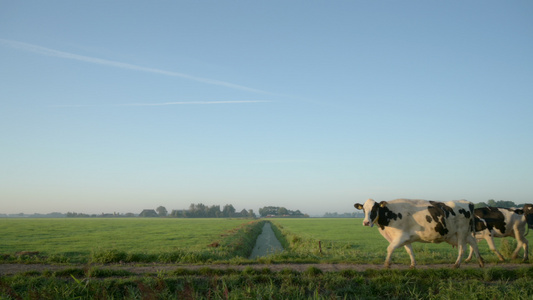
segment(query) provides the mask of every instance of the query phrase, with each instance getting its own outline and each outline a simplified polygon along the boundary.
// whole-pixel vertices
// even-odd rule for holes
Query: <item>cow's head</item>
[[[379,211],[380,207],[385,207],[387,204],[386,200],[379,203],[379,204],[372,199],[368,199],[364,204],[360,204],[358,203],[354,204],[355,209],[363,210],[365,216],[363,222],[363,226],[371,226],[371,227],[378,221]]]
[[[525,204],[523,207],[524,215],[526,219],[527,225],[528,223],[529,228],[533,228],[533,204]]]

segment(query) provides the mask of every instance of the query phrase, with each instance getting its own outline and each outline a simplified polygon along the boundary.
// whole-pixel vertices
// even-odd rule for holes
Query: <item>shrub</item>
[[[322,274],[323,272],[322,270],[316,267],[310,267],[304,272],[310,276],[317,276]]]
[[[135,275],[131,272],[127,270],[104,269],[97,268],[91,268],[88,272],[88,276],[91,277],[99,278],[114,277],[123,277],[131,276]]]
[[[75,268],[68,268],[63,270],[57,271],[56,270],[53,274],[54,277],[69,277],[73,276],[78,277],[84,277],[85,275],[85,273],[83,269]]]
[[[115,249],[110,249],[112,250],[97,251],[92,253],[91,260],[92,262],[97,263],[104,263],[102,264],[111,263],[117,263],[125,261],[128,256],[126,252],[117,250]]]
[[[513,253],[517,246],[517,243],[515,239],[511,238],[503,238],[500,245],[499,252],[505,257],[511,257]]]

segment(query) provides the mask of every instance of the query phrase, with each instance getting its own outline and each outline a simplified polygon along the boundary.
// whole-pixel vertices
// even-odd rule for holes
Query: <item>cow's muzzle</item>
[[[374,223],[372,223],[369,221],[363,221],[363,226],[368,226],[373,227]]]

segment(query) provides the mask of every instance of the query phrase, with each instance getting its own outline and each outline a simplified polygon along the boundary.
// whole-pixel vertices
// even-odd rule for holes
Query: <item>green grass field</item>
[[[208,245],[214,242],[223,240],[225,236],[229,236],[231,231],[251,221],[246,219],[182,219],[170,218],[164,219],[148,218],[83,219],[0,219],[0,236],[2,240],[0,244],[0,254],[11,254],[22,251],[37,251],[43,256],[61,256],[76,261],[82,261],[91,254],[113,250],[120,252],[150,254],[167,253],[180,250],[191,252],[209,250]]]
[[[22,251],[38,251],[41,257],[45,257],[54,262],[83,262],[103,256],[120,254],[115,258],[102,258],[102,260],[156,261],[160,260],[176,262],[183,257],[186,262],[211,262],[241,255],[240,259],[246,259],[244,247],[253,247],[253,239],[245,242],[233,237],[237,229],[251,221],[246,219],[229,219],[117,218],[115,219],[0,219],[0,254],[12,254]],[[306,218],[304,219],[274,219],[270,220],[276,227],[281,240],[286,250],[282,253],[265,258],[259,258],[259,262],[337,262],[382,264],[384,259],[388,242],[381,236],[376,228],[363,227],[360,219],[344,219]],[[457,249],[446,243],[436,244],[414,243],[413,246],[418,264],[453,263],[457,256]],[[409,264],[409,259],[403,248],[398,248],[393,255],[393,263]],[[480,244],[481,254],[487,262],[497,262],[496,256],[490,252],[484,240]],[[495,239],[497,245],[504,256],[511,254],[501,245],[506,243],[513,248],[514,239],[507,238],[505,243],[500,239]],[[217,249],[207,246],[215,242],[224,245],[232,244],[231,249],[222,247]],[[236,249],[241,249],[240,254],[230,253]],[[193,259],[187,255],[188,253],[196,255]],[[130,256],[127,260],[124,255]]]

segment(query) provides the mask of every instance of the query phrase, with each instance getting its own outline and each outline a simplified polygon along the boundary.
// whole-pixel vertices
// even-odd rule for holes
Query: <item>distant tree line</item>
[[[160,206],[155,209],[145,209],[138,214],[129,213],[123,214],[116,213],[88,214],[72,212],[68,212],[67,214],[62,214],[63,217],[78,218],[107,217],[165,217],[188,218],[225,218],[229,217],[238,218],[255,218],[256,216],[252,209],[248,210],[244,209],[239,212],[230,204],[225,205],[221,211],[220,205],[207,206],[201,203],[197,204],[191,204],[188,210],[172,210],[170,214],[164,206]]]
[[[327,212],[322,216],[325,218],[355,218],[364,217],[364,214],[360,212],[344,213],[340,214],[336,212],[330,213],[331,212]]]
[[[13,214],[0,214],[0,218],[64,218],[66,215],[64,213],[56,212],[51,212],[53,213],[43,214],[38,213],[30,214],[19,213]]]
[[[523,204],[516,204],[512,201],[499,200],[497,201],[493,199],[491,199],[486,202],[475,203],[475,208],[486,207],[492,207],[511,208],[517,208],[522,207],[525,205]]]
[[[89,214],[73,212],[62,213],[56,212],[45,214],[26,214],[22,213],[16,214],[0,214],[0,218],[61,218],[63,217],[76,218],[137,217],[165,217],[188,218],[225,218],[229,217],[238,218],[255,218],[256,216],[252,209],[248,210],[244,209],[239,212],[231,204],[227,204],[222,207],[219,205],[208,206],[201,203],[190,205],[189,209],[179,210],[172,210],[170,215],[165,207],[160,206],[155,209],[145,209],[139,214],[135,214],[130,212],[123,214],[114,212],[114,213]],[[262,217],[309,217],[309,215],[303,213],[299,210],[289,210],[284,207],[271,206],[267,206],[259,209],[259,215]],[[490,199],[486,202],[475,203],[475,208],[486,207],[519,208],[525,204],[517,204],[512,201]],[[361,212],[342,213],[332,212],[326,212],[323,217],[328,218],[354,218],[363,217]]]
[[[127,217],[134,217],[138,216],[132,213],[128,213],[122,214],[114,212],[115,213],[109,213],[93,214],[89,214],[73,212],[67,212],[65,216],[63,217],[74,218],[106,218]]]
[[[305,214],[304,214],[298,210],[294,211],[286,209],[285,207],[267,206],[259,209],[259,213],[261,217],[309,217],[309,215]]]
[[[230,217],[235,218],[255,218],[256,216],[252,209],[248,210],[244,209],[239,212],[237,212],[233,205],[227,204],[221,209],[220,205],[216,205],[208,206],[201,203],[196,204],[191,204],[188,210],[172,210],[170,217],[185,218],[226,218]]]

